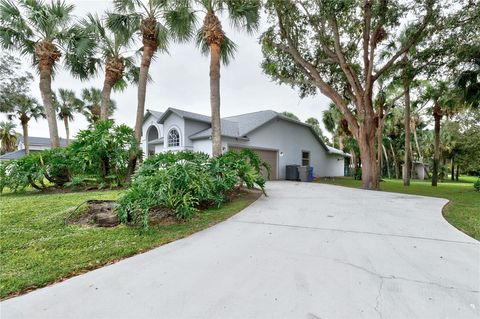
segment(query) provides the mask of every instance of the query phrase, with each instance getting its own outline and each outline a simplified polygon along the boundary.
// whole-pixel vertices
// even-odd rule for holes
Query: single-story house
[[[331,177],[344,175],[345,157],[351,157],[342,151],[326,145],[318,136],[310,125],[297,121],[271,110],[256,112],[221,118],[222,151],[226,151],[247,148],[253,149],[261,158],[271,165],[271,179],[285,179],[287,165],[295,165],[312,166],[316,177]],[[169,108],[162,112],[147,110],[144,118],[142,146],[145,155],[149,156],[153,154],[168,151],[188,150],[212,154],[211,127],[211,117],[174,108]]]
[[[43,137],[38,137],[30,136],[28,139],[30,152],[36,152],[46,150],[51,148],[51,143],[49,138]],[[25,149],[24,138],[23,136],[18,136],[16,144],[16,149],[18,150],[8,153],[4,154],[0,156],[0,161],[4,161],[18,159],[26,155]],[[66,139],[60,138],[60,146],[64,148],[67,144]]]

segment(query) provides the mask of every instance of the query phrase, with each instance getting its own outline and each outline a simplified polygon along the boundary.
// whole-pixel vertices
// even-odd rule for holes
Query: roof
[[[158,123],[163,124],[165,119],[172,113],[173,113],[181,117],[181,118],[185,118],[194,120],[206,123],[211,123],[211,117],[204,115],[196,113],[186,111],[174,108],[169,108],[162,114],[163,115],[159,118]]]
[[[28,140],[30,146],[36,145],[34,146],[44,146],[51,147],[50,138],[44,137],[38,137],[30,136],[29,135]],[[66,139],[60,138],[60,146],[64,147],[68,145]],[[21,143],[25,144],[23,136],[20,136],[17,140],[17,145]]]
[[[345,153],[342,151],[326,145],[320,137],[316,133],[311,125],[295,120],[276,112],[272,110],[265,110],[256,112],[227,117],[221,119],[221,136],[226,137],[248,140],[248,136],[252,131],[256,130],[275,119],[280,119],[303,126],[309,129],[321,145],[328,153],[340,155],[349,157],[350,155]],[[211,123],[211,117],[196,113],[186,111],[175,108],[168,108],[163,114],[160,112],[155,112],[163,115],[158,118],[158,123],[163,124],[166,118],[173,113],[180,117],[206,123]],[[211,127],[188,136],[190,139],[194,140],[210,138],[212,133]]]
[[[26,155],[25,150],[26,149],[22,149],[20,150],[15,151],[8,153],[6,153],[0,156],[0,161],[13,160],[18,159]]]
[[[147,108],[143,121],[144,123],[149,116],[153,116],[158,122],[158,119],[165,113],[156,111],[148,109]]]
[[[164,143],[164,139],[165,138],[161,137],[160,138],[148,141],[148,144],[153,145],[162,144]]]
[[[337,149],[335,148],[327,145],[328,150],[330,154],[334,154],[341,155],[347,157],[351,157],[351,155],[342,151],[343,150]]]

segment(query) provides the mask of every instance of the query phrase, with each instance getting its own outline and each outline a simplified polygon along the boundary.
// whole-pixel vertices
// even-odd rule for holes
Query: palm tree
[[[89,123],[96,123],[100,118],[100,108],[102,96],[102,91],[96,88],[92,87],[90,88],[84,88],[82,91],[81,98],[83,101],[84,107],[82,113],[86,118]],[[108,116],[111,117],[116,109],[116,103],[114,100],[110,99],[108,107]]]
[[[44,110],[37,100],[33,98],[25,96],[18,96],[17,103],[13,112],[8,115],[9,120],[12,120],[14,118],[18,118],[22,127],[23,133],[23,141],[25,149],[25,153],[29,155],[29,141],[28,124],[31,119],[37,120],[39,118],[45,118]]]
[[[60,89],[58,91],[58,95],[54,94],[54,103],[56,107],[58,118],[64,122],[67,144],[68,145],[70,140],[69,121],[72,121],[74,118],[74,113],[81,112],[83,109],[84,104],[83,101],[76,97],[74,90]]]
[[[140,143],[142,132],[147,83],[149,78],[149,70],[153,57],[158,50],[166,52],[170,38],[181,41],[190,39],[193,34],[190,26],[195,22],[195,17],[192,10],[188,6],[188,1],[176,1],[173,7],[174,2],[164,1],[148,0],[146,4],[138,0],[114,0],[114,4],[116,12],[108,16],[108,25],[114,30],[121,33],[135,28],[141,36],[143,47],[141,50],[141,61],[138,81],[137,106],[137,110],[135,128],[135,135],[138,143]]]
[[[1,0],[0,5],[0,46],[8,50],[19,50],[22,55],[31,57],[34,64],[38,69],[40,76],[40,81],[39,85],[48,125],[52,147],[60,147],[56,118],[56,113],[52,101],[52,91],[51,86],[52,76],[63,54],[67,65],[76,76],[84,79],[88,74],[87,65],[78,65],[78,59],[89,51],[89,46],[77,44],[84,44],[86,40],[72,23],[72,12],[75,6],[59,0],[46,2],[39,0],[18,0],[19,6],[10,0]]]
[[[89,58],[87,63],[97,65],[97,69],[104,68],[105,72],[104,83],[101,96],[100,111],[100,120],[108,120],[110,99],[112,89],[118,90],[122,90],[127,87],[127,82],[135,82],[138,77],[138,69],[134,64],[134,60],[132,56],[127,56],[127,52],[132,41],[134,28],[125,29],[120,32],[114,32],[97,15],[88,14],[86,19],[81,22],[83,29],[95,42],[94,53]]]
[[[221,155],[222,147],[221,147],[220,100],[220,62],[226,65],[233,56],[237,46],[226,36],[218,16],[226,12],[232,25],[238,29],[252,33],[257,30],[259,23],[259,17],[260,1],[256,0],[234,0],[230,1],[218,0],[191,0],[192,4],[197,5],[205,15],[203,20],[203,24],[197,33],[197,44],[203,54],[210,55],[210,97],[211,111],[212,133],[212,155],[217,156]]]
[[[327,131],[332,134],[332,138],[333,146],[336,146],[343,151],[344,145],[343,141],[345,133],[345,130],[348,131],[348,126],[341,113],[334,103],[330,103],[328,109],[324,111],[323,110],[322,121]],[[335,140],[337,140],[337,146]]]
[[[13,122],[9,121],[1,121],[0,124],[0,140],[1,144],[0,146],[0,150],[1,154],[14,151],[16,147],[16,143],[18,135],[14,130],[16,126]]]
[[[458,77],[456,82],[456,86],[462,91],[461,94],[463,100],[465,104],[473,108],[478,108],[480,105],[480,52],[476,52],[478,53],[472,55],[471,59],[472,69],[462,71]]]

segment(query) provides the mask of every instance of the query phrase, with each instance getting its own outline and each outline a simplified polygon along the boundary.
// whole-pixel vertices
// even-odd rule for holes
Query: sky
[[[278,85],[262,72],[260,65],[262,61],[261,45],[257,42],[264,26],[254,36],[231,29],[226,18],[221,16],[222,24],[226,33],[238,46],[235,57],[228,66],[221,66],[221,117],[269,109],[279,112],[288,111],[294,113],[303,121],[310,117],[318,118],[321,123],[322,111],[328,108],[329,99],[321,95],[300,99],[296,90],[287,85]],[[163,111],[169,107],[174,107],[206,115],[210,115],[209,82],[209,59],[201,54],[193,43],[181,44],[171,43],[168,54],[157,54],[150,68],[150,75],[153,81],[147,85],[146,109]],[[131,84],[127,89],[121,92],[113,92],[111,98],[117,102],[117,110],[113,116],[117,123],[123,123],[133,127],[135,121],[137,102],[137,87]],[[60,68],[52,82],[52,89],[56,90],[60,88],[73,89],[79,96],[82,88],[92,86],[101,89],[103,85],[103,71],[98,76],[87,81],[81,81],[71,76],[67,71]],[[111,1],[87,0],[66,0],[76,6],[74,14],[80,18],[89,12],[96,12],[100,15],[108,9],[113,9]],[[48,129],[46,120],[32,121],[29,125],[30,135],[48,137]],[[72,137],[80,130],[87,127],[88,123],[82,115],[78,114],[70,124]],[[38,85],[38,75],[32,85],[32,95],[41,100]],[[58,121],[59,136],[66,137],[62,121]],[[29,59],[23,59],[27,68]],[[5,115],[1,114],[0,120],[5,120]],[[21,132],[19,124],[16,131]]]

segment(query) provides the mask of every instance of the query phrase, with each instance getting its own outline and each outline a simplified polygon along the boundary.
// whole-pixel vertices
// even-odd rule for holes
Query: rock
[[[119,222],[117,214],[113,211],[105,213],[100,213],[96,214],[95,219],[96,222],[99,226],[104,227],[112,227],[116,226],[120,223]]]

